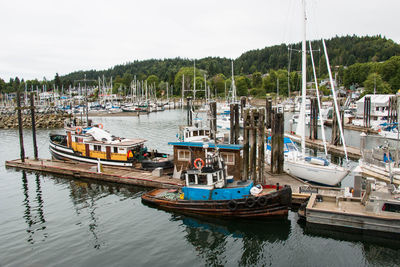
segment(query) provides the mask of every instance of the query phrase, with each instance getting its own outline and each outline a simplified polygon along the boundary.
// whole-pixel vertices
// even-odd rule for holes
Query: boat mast
[[[301,126],[301,145],[303,158],[305,155],[305,120],[306,98],[306,22],[307,18],[306,17],[305,4],[305,0],[302,0],[303,16],[303,30],[302,51],[302,96],[301,111],[300,116],[303,117],[299,120],[303,122]]]
[[[315,82],[316,93],[318,106],[320,114],[319,116],[321,127],[322,138],[324,147],[325,155],[326,157],[327,155],[327,151],[326,140],[325,136],[324,123],[321,112],[321,106],[319,92],[318,83],[315,68],[313,57],[313,55],[311,41],[309,41],[309,44],[311,59],[313,69],[313,73]],[[310,122],[311,124],[311,119]]]
[[[235,102],[236,100],[236,88],[234,79],[234,75],[233,60],[231,61],[232,71],[232,102]]]
[[[337,119],[338,119],[338,123],[340,132],[341,139],[343,144],[344,154],[345,152],[345,158],[348,163],[348,160],[347,151],[346,147],[343,129],[342,126],[341,118],[339,109],[336,96],[333,80],[331,71],[330,66],[329,59],[324,39],[322,39],[326,61],[328,71],[330,80],[332,93],[334,101]]]
[[[193,84],[193,95],[194,95],[193,99],[195,102],[196,96],[196,83],[195,79],[196,81],[195,66],[195,59],[194,62],[194,69]]]

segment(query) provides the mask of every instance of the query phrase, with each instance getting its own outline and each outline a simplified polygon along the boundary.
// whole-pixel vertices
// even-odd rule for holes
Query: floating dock
[[[185,182],[179,179],[175,179],[170,176],[165,175],[157,176],[153,175],[152,172],[143,170],[127,168],[106,166],[102,165],[102,172],[97,172],[97,165],[89,164],[85,163],[42,159],[37,160],[26,158],[24,162],[19,159],[16,160],[6,161],[5,166],[10,167],[55,174],[66,175],[78,178],[85,178],[110,182],[111,182],[157,188],[174,188],[182,186]]]
[[[156,188],[176,188],[184,186],[184,180],[176,179],[168,175],[155,176],[149,171],[120,167],[103,166],[101,173],[97,172],[97,165],[78,162],[43,159],[36,160],[27,158],[23,162],[19,159],[4,162],[7,168],[13,168],[70,176],[76,178],[84,178],[103,181],[141,186]],[[310,184],[302,180],[285,173],[279,174],[272,174],[266,171],[265,180],[267,184],[272,184],[289,185],[292,189],[292,204],[299,205],[307,201],[312,193],[321,193],[336,196],[341,188],[317,186]]]
[[[347,152],[348,156],[348,158],[355,160],[357,160],[361,158],[361,153],[360,148],[349,146],[346,145]],[[306,137],[305,139],[306,145],[307,147],[314,148],[320,150],[324,150],[324,148],[323,141],[318,139],[314,140],[310,139]],[[337,146],[333,145],[328,142],[326,144],[328,152],[334,154],[338,155],[343,156],[345,155],[344,151],[343,146]],[[285,136],[290,138],[294,141],[297,142],[301,142],[301,137],[298,135],[292,134],[287,132],[286,131]]]

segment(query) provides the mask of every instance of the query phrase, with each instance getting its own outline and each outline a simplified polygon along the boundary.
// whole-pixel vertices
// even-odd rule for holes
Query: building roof
[[[226,149],[239,150],[243,148],[243,145],[237,144],[219,144],[215,145],[214,143],[194,142],[170,142],[167,144],[175,146],[198,147],[204,147],[204,145],[208,145],[208,148],[215,148],[215,146],[216,146],[221,149]]]
[[[366,95],[357,101],[357,103],[364,103],[365,97],[370,97],[371,99],[371,103],[380,104],[388,104],[390,96],[391,97],[396,95],[393,94],[368,94]]]

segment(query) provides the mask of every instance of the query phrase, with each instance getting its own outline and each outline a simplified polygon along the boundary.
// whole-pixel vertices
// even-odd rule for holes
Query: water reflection
[[[32,204],[30,201],[29,190],[29,185],[26,172],[22,170],[22,186],[24,198],[23,201],[23,205],[25,209],[23,217],[27,225],[28,243],[33,244],[35,243],[35,237],[37,233],[46,229],[46,222],[43,209],[44,204],[42,196],[41,183],[39,174],[35,174],[36,176],[35,183],[36,181],[36,190],[34,191],[35,195],[35,200]],[[44,232],[41,238],[42,242],[48,237],[48,233]]]
[[[129,198],[137,198],[143,193],[143,189],[131,186],[99,182],[95,182],[84,180],[71,180],[69,179],[70,195],[75,211],[78,216],[82,213],[88,213],[88,229],[92,236],[93,246],[96,250],[102,248],[105,244],[101,237],[101,232],[99,232],[98,228],[101,216],[95,213],[98,206],[98,201],[110,195],[117,195],[122,200]]]
[[[390,234],[385,234],[374,232],[363,232],[354,230],[350,230],[336,227],[314,224],[310,224],[303,221],[299,221],[299,224],[303,230],[303,233],[308,236],[317,237],[330,238],[337,241],[349,242],[361,245],[364,252],[365,258],[370,264],[375,265],[375,264],[387,266],[400,266],[400,259],[393,257],[393,255],[398,255],[400,251],[400,235]]]
[[[225,255],[227,251],[228,238],[233,238],[242,242],[241,255],[238,261],[239,265],[246,266],[255,266],[264,257],[263,254],[265,247],[273,243],[286,241],[290,233],[290,221],[286,218],[282,219],[262,220],[227,220],[203,217],[196,218],[173,214],[171,220],[180,220],[186,227],[186,239],[206,262],[206,265],[225,265],[226,261]]]

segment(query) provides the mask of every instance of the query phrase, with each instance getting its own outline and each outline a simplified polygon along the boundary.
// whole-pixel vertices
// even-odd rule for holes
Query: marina
[[[378,4],[360,1],[333,4],[308,0],[258,2],[253,4],[218,1],[212,4],[163,2],[79,3],[79,11],[73,3],[33,3],[23,0],[19,3],[8,2],[0,19],[4,25],[0,67],[0,259],[0,266],[327,266],[400,266],[400,46],[398,32],[388,19],[396,16],[399,4],[389,0]],[[373,27],[368,27],[372,16],[376,19]]]

